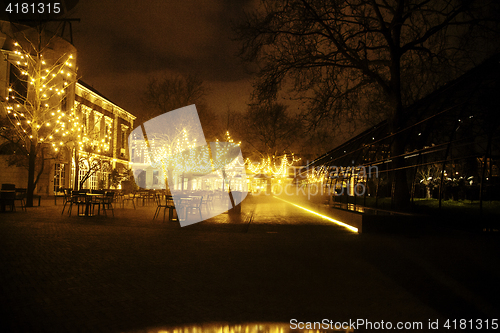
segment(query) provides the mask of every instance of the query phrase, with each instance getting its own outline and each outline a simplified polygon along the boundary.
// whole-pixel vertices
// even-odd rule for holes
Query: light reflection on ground
[[[354,332],[354,330],[346,329],[348,330],[324,329],[315,330],[307,329],[291,329],[289,323],[252,323],[238,324],[216,323],[211,323],[207,324],[198,324],[185,326],[157,328],[138,331],[133,333],[286,333],[290,332],[303,333],[338,332]]]

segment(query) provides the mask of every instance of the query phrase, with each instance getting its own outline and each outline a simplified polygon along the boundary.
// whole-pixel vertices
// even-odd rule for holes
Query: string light
[[[276,159],[273,155],[273,160],[269,155],[267,158],[263,158],[260,163],[253,163],[250,159],[246,159],[245,163],[247,167],[252,173],[257,174],[263,174],[277,178],[284,178],[288,177],[289,166],[290,167],[296,162],[300,161],[300,158],[296,158],[292,152],[290,160],[285,153],[281,158],[279,165],[276,164],[277,157]]]
[[[64,132],[65,122],[71,122],[74,116],[74,113],[57,117],[53,110],[59,105],[53,98],[54,91],[58,91],[60,96],[65,93],[64,88],[68,83],[63,79],[71,75],[71,71],[72,63],[68,60],[73,59],[72,55],[63,55],[60,59],[53,61],[43,58],[43,54],[29,52],[23,49],[18,42],[13,42],[14,47],[13,58],[15,59],[10,60],[12,66],[16,67],[24,78],[18,79],[30,84],[33,88],[39,101],[43,101],[41,104],[33,103],[33,100],[17,91],[14,91],[13,87],[8,87],[9,96],[6,97],[4,105],[11,121],[21,140],[25,139],[30,141],[35,137],[37,142],[50,142],[67,135],[76,128],[73,128],[69,131]],[[14,109],[12,103],[17,101]],[[66,71],[66,75],[62,74]]]
[[[149,147],[140,134],[133,133],[131,140],[131,150],[133,151],[132,162],[139,168],[142,166],[146,167],[149,165],[154,168],[160,170],[165,178],[167,175],[175,177],[192,174],[207,175],[215,172],[219,176],[217,179],[225,178],[230,179],[237,174],[241,174],[241,168],[244,168],[244,163],[233,154],[234,149],[240,145],[233,142],[228,131],[225,135],[225,142],[217,141],[208,145],[198,145],[195,139],[191,139],[188,130],[184,129],[179,132],[177,137],[173,138],[169,138],[161,134],[148,134],[148,139]]]

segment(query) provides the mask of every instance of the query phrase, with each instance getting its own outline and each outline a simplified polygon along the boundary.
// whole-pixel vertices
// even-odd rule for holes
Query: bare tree
[[[244,115],[244,122],[246,131],[244,135],[245,142],[253,148],[250,155],[257,159],[272,157],[272,158],[280,156],[286,153],[290,153],[301,134],[300,133],[302,127],[299,118],[289,115],[287,106],[279,103],[268,102],[262,104],[249,106],[248,110]]]
[[[424,185],[426,189],[426,199],[430,199],[432,196],[432,191],[435,187],[439,185],[441,175],[439,165],[428,164],[419,169],[417,177],[418,177],[420,183]]]
[[[241,55],[246,60],[259,63],[255,94],[258,101],[276,97],[282,88],[291,87],[290,94],[295,98],[300,98],[308,102],[308,119],[312,126],[320,122],[329,121],[332,127],[340,125],[346,120],[358,120],[365,110],[371,118],[381,114],[390,121],[392,133],[396,133],[407,125],[408,118],[404,111],[406,107],[429,92],[465,71],[479,51],[485,51],[486,43],[480,48],[480,38],[487,38],[497,22],[494,14],[499,12],[497,1],[451,0],[432,1],[427,0],[263,0],[257,11],[247,14],[246,21],[236,28],[239,38],[242,42]],[[404,135],[397,135],[391,149],[395,179],[393,193],[397,207],[409,203],[409,193],[403,159],[399,157],[404,151]]]
[[[165,74],[159,78],[154,77],[149,80],[143,95],[142,101],[144,106],[143,112],[138,117],[136,124],[140,125],[146,121],[164,113],[193,104],[196,105],[197,111],[207,139],[211,139],[215,134],[217,130],[217,116],[207,105],[205,100],[208,90],[205,84],[198,76],[194,75],[180,76],[182,75],[169,75]]]

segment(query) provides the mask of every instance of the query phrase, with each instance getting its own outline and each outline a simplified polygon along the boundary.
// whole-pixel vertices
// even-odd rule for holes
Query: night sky
[[[134,114],[141,112],[142,106],[140,98],[149,77],[157,76],[162,73],[185,74],[198,74],[207,84],[211,91],[207,98],[210,107],[218,112],[225,113],[228,107],[240,111],[245,108],[251,89],[250,77],[247,73],[241,60],[237,57],[238,43],[232,40],[231,22],[237,21],[249,5],[250,1],[242,0],[235,1],[231,0],[146,1],[128,0],[80,0],[76,7],[71,10],[66,17],[81,19],[80,23],[73,22],[73,34],[74,44],[78,51],[79,76],[83,81],[92,86],[117,105]]]

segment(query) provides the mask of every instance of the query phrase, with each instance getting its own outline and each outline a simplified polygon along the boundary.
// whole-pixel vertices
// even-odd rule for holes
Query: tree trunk
[[[405,161],[403,155],[405,151],[406,132],[397,133],[402,130],[406,124],[402,100],[401,87],[401,76],[400,55],[399,50],[393,49],[392,52],[391,80],[390,85],[391,89],[390,100],[392,100],[393,112],[391,122],[391,131],[394,135],[391,150],[392,167],[393,171],[392,195],[391,206],[397,209],[406,208],[410,207],[410,194],[407,180],[407,176],[405,166]]]
[[[73,190],[77,191],[80,190],[79,177],[79,165],[78,146],[76,146],[74,154],[75,167],[75,171],[73,185]]]
[[[32,139],[30,143],[30,147],[28,159],[28,181],[27,188],[26,207],[33,207],[33,198],[35,187],[35,179],[36,157],[36,139]]]

